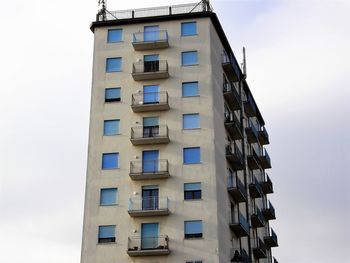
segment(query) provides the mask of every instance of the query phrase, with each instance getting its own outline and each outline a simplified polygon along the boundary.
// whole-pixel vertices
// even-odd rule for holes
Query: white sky
[[[275,193],[271,196],[278,218],[271,224],[278,234],[280,247],[273,250],[278,260],[285,263],[300,263],[349,262],[348,251],[350,247],[350,190],[350,154],[350,117],[349,65],[350,57],[350,1],[342,0],[266,1],[258,0],[223,1],[216,0],[212,2],[239,61],[241,60],[241,47],[246,45],[248,62],[248,82],[266,122],[271,139],[268,149],[273,167],[270,173],[274,183]],[[93,34],[88,30],[97,10],[96,2],[77,0],[73,1],[13,0],[2,3],[0,54],[0,117],[1,121],[0,140],[0,262],[5,263],[71,263],[79,262],[81,241],[88,133],[89,108],[91,83]],[[190,1],[126,1],[108,0],[108,8],[112,10],[194,2]]]

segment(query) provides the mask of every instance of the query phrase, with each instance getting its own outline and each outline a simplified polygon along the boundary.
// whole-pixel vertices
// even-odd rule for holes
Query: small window
[[[186,263],[202,263],[201,259],[200,261],[186,261]]]
[[[198,220],[194,221],[185,221],[184,225],[185,229],[185,238],[199,238],[203,236],[202,231],[202,222],[201,220]]]
[[[183,151],[183,158],[184,164],[193,164],[200,163],[200,147],[194,147],[190,148],[184,148]]]
[[[121,89],[119,88],[106,88],[105,91],[105,102],[117,102],[121,100]]]
[[[123,30],[121,29],[112,29],[108,30],[107,42],[110,43],[114,43],[123,41],[122,40],[122,36]]]
[[[186,22],[181,24],[181,36],[187,36],[196,35],[197,33],[197,23],[195,22]]]
[[[184,114],[183,117],[183,129],[196,129],[200,128],[200,121],[199,114],[197,113],[193,114]]]
[[[117,188],[104,188],[106,189],[101,189],[100,194],[100,205],[103,206],[113,205],[117,204],[117,192],[118,192]]]
[[[182,83],[182,96],[184,97],[188,97],[199,96],[199,93],[198,82],[184,82],[186,83]]]
[[[184,200],[192,200],[201,199],[201,183],[185,183],[184,186]]]
[[[122,58],[118,57],[119,58],[107,58],[106,63],[106,72],[119,72],[121,71],[122,63]]]
[[[104,135],[107,136],[115,135],[119,134],[120,120],[105,120],[104,123]]]
[[[115,241],[115,225],[109,225],[107,226],[99,226],[98,239],[98,243],[114,243]]]
[[[119,153],[104,153],[102,157],[102,169],[115,169],[119,168]]]
[[[198,52],[196,51],[191,51],[187,52],[182,52],[182,65],[184,66],[197,65],[198,63]]]

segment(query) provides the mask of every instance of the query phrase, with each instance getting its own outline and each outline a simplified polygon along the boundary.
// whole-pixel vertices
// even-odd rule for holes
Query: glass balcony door
[[[159,26],[145,26],[144,29],[144,41],[147,42],[151,42],[158,41],[159,39]]]
[[[143,138],[150,138],[159,136],[159,118],[157,117],[144,117],[143,120]]]
[[[159,55],[155,54],[151,55],[145,55],[144,58],[144,72],[155,72],[159,71]]]
[[[142,188],[142,210],[158,210],[159,206],[159,191],[158,186],[147,186]]]
[[[142,158],[143,158],[142,163],[142,169],[143,173],[154,173],[158,171],[159,169],[159,151],[157,150],[153,150],[155,151],[143,151]]]
[[[159,224],[157,223],[143,223],[141,226],[141,249],[144,250],[156,249],[158,246],[158,234]]]
[[[143,87],[143,104],[154,104],[159,103],[159,86],[157,85],[149,85]]]

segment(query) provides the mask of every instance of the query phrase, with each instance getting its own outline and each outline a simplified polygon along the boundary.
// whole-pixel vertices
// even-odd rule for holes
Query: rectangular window
[[[187,52],[182,52],[182,64],[183,66],[196,65],[198,64],[198,52],[196,51],[191,51]]]
[[[202,263],[201,259],[200,261],[186,261],[186,263]]]
[[[200,163],[200,147],[193,147],[189,148],[184,148],[183,151],[183,160],[184,164],[193,164]]]
[[[202,222],[201,220],[198,220],[194,221],[186,221],[184,222],[185,232],[185,238],[198,238],[203,236],[202,231]]]
[[[184,114],[183,117],[183,129],[196,129],[200,128],[200,120],[198,112],[193,114]]]
[[[144,29],[144,41],[147,42],[153,42],[159,40],[159,26],[155,25],[157,26],[145,26]]]
[[[121,100],[121,89],[119,88],[106,88],[105,91],[105,102],[117,102]]]
[[[122,58],[120,57],[116,57],[118,58],[107,58],[106,61],[106,72],[119,72],[121,71],[122,63]]]
[[[188,97],[199,96],[199,93],[198,82],[184,82],[186,83],[182,83],[182,96],[184,97]]]
[[[110,43],[114,43],[123,41],[122,40],[122,36],[123,30],[121,29],[112,29],[108,30],[107,42]]]
[[[119,168],[119,153],[104,153],[102,156],[102,169],[115,169]]]
[[[104,136],[116,135],[119,134],[120,120],[105,120],[104,123]]]
[[[118,192],[117,188],[104,188],[106,189],[101,189],[100,194],[100,205],[103,206],[113,205],[117,204],[117,192]]]
[[[115,242],[115,225],[109,225],[107,226],[99,226],[98,239],[98,243],[111,243]]]
[[[186,22],[181,24],[181,36],[187,36],[196,35],[197,33],[197,23],[195,22]]]
[[[184,200],[192,200],[201,199],[201,183],[185,183],[184,186]]]

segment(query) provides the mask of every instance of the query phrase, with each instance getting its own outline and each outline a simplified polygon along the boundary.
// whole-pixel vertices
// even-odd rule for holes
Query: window
[[[183,151],[183,160],[184,164],[193,164],[200,163],[200,147],[194,147],[190,148],[184,148]]]
[[[197,51],[191,51],[187,52],[182,52],[182,64],[183,66],[196,65],[198,64],[198,55]]]
[[[120,95],[121,89],[119,88],[106,88],[105,91],[105,102],[116,102],[121,100],[121,93]]]
[[[107,136],[111,135],[115,135],[119,134],[119,132],[120,120],[105,120],[104,123],[104,135]]]
[[[122,62],[122,58],[118,57],[119,58],[107,58],[106,63],[106,72],[117,72],[121,71]]]
[[[195,129],[200,128],[200,120],[198,112],[193,114],[184,114],[183,117],[183,129]]]
[[[202,222],[201,220],[197,220],[195,221],[186,221],[184,222],[185,232],[185,238],[196,238],[201,237],[203,236],[202,231]]]
[[[197,261],[186,261],[186,263],[202,263],[201,259],[200,261],[195,260]]]
[[[184,186],[184,200],[192,200],[201,199],[201,183],[185,183]]]
[[[107,42],[110,43],[114,43],[123,41],[122,40],[122,36],[123,30],[121,29],[112,29],[108,30]]]
[[[101,189],[100,194],[100,205],[103,206],[113,205],[117,204],[117,192],[118,192],[117,188],[104,188],[106,189]]]
[[[144,29],[144,41],[147,42],[151,42],[159,40],[159,26],[157,25],[155,26],[145,26]]]
[[[186,83],[182,83],[182,96],[185,97],[199,96],[198,82],[184,82]]]
[[[102,157],[102,169],[115,169],[119,168],[119,153],[104,153]]]
[[[115,225],[109,225],[107,226],[99,226],[98,239],[98,243],[111,243],[115,242]]]
[[[181,24],[181,36],[187,36],[196,35],[197,33],[197,23],[195,22],[186,22]]]

